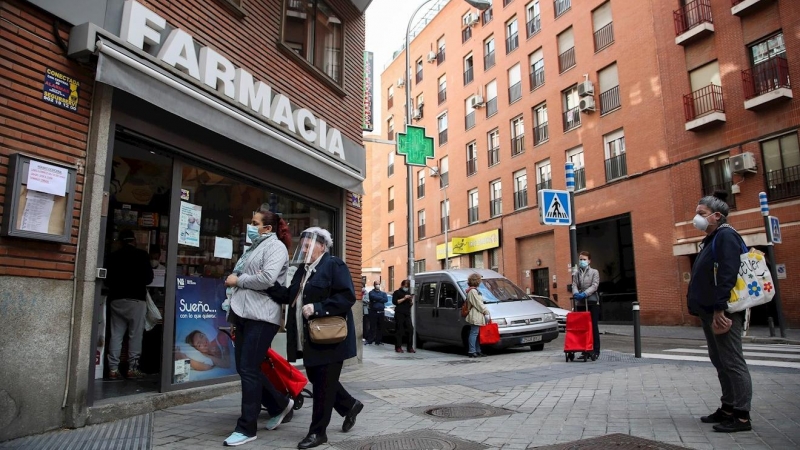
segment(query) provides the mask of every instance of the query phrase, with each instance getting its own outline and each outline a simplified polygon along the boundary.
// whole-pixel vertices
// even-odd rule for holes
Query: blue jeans
[[[481,353],[481,349],[479,341],[479,334],[480,326],[476,325],[471,325],[469,336],[469,354]]]

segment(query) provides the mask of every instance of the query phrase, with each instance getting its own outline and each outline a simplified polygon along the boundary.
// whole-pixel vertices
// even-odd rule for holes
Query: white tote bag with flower
[[[763,253],[754,249],[748,250],[745,244],[741,241],[742,251],[740,262],[739,271],[735,285],[731,291],[727,312],[733,313],[742,311],[771,301],[775,294],[773,280]],[[712,253],[716,255],[714,243],[712,239]],[[715,281],[716,277],[717,264],[715,261]]]

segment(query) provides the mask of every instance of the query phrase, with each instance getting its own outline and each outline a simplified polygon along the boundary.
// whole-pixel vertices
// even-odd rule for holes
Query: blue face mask
[[[258,227],[251,225],[247,225],[247,237],[252,241],[256,240],[259,236]]]
[[[582,268],[585,268],[589,266],[589,261],[584,260],[580,260],[579,262],[579,266]]]

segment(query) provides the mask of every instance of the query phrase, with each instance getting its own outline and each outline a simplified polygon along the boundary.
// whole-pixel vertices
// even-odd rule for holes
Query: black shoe
[[[479,356],[475,353],[469,353],[468,356],[470,358],[476,358]]]
[[[479,357],[485,357],[488,355],[481,353],[477,353],[476,356]]]
[[[706,423],[721,423],[729,420],[733,418],[733,415],[725,412],[722,409],[718,408],[715,412],[711,414],[700,418],[701,422]]]
[[[736,418],[733,418],[729,420],[718,424],[713,426],[714,431],[718,432],[729,433],[744,431],[748,431],[752,430],[751,422],[749,421],[743,422]]]
[[[346,415],[342,427],[342,431],[347,432],[352,429],[356,422],[356,417],[363,409],[364,405],[356,399],[354,404]]]
[[[313,448],[318,446],[327,442],[327,436],[323,434],[315,434],[313,433],[308,435],[298,444],[297,449],[304,449]]]

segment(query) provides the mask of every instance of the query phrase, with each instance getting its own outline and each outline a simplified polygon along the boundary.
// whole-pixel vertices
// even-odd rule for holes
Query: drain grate
[[[107,450],[150,450],[152,447],[153,417],[152,413],[104,424],[94,425],[72,430],[62,430],[0,443],[0,449],[5,450],[13,449],[24,450],[34,449],[41,450],[81,450],[91,448]]]
[[[626,450],[685,450],[685,447],[678,446],[618,433],[600,437],[586,439],[560,444],[535,447],[528,447],[529,449],[534,448],[537,450],[598,450],[603,449]]]
[[[428,430],[415,430],[407,432],[380,436],[374,436],[363,439],[332,444],[332,446],[344,450],[482,450],[488,448],[484,445],[450,436],[440,432]]]
[[[413,414],[422,415],[430,419],[442,421],[453,421],[494,417],[504,415],[509,415],[514,413],[514,411],[502,408],[495,407],[480,403],[467,403],[463,404],[440,405],[410,408],[405,409]]]

